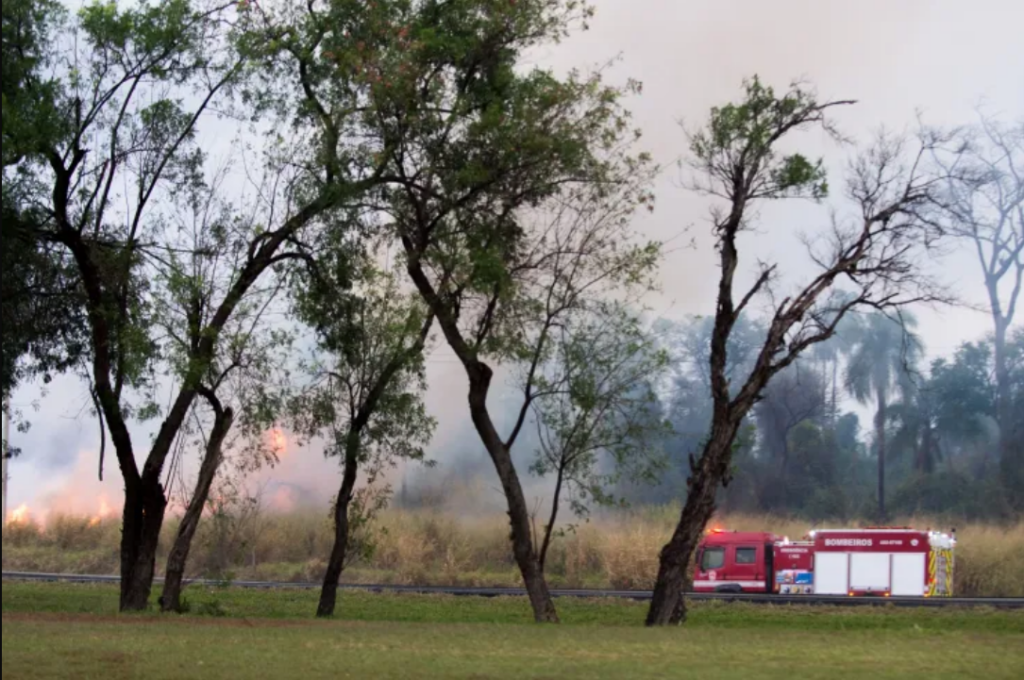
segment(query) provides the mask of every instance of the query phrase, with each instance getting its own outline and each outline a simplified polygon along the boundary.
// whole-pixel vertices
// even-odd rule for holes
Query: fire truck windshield
[[[724,548],[709,547],[704,550],[701,562],[701,570],[705,572],[722,568],[725,561],[725,552]]]

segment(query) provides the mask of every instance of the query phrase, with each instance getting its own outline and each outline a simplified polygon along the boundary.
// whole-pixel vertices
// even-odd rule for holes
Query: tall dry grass
[[[422,585],[511,586],[520,584],[508,541],[509,524],[500,516],[469,516],[437,510],[402,511],[389,509],[378,518],[373,535],[374,548],[367,558],[352,563],[344,578],[350,582]],[[258,527],[246,529],[204,519],[191,556],[189,577],[242,578],[293,581],[316,581],[322,577],[332,537],[327,513],[298,512],[261,518]],[[552,584],[561,587],[609,587],[619,589],[649,589],[656,580],[658,552],[672,532],[678,517],[677,508],[657,507],[604,515],[556,538],[549,554],[547,569]],[[55,517],[43,528],[32,524],[8,525],[3,536],[3,565],[5,570],[75,573],[117,573],[119,526],[113,519],[96,525],[84,518]],[[956,589],[960,596],[1024,596],[1024,522],[1004,526],[980,524],[958,526]],[[768,531],[798,539],[814,528],[802,521],[779,517],[740,515],[716,518],[715,524],[727,529]],[[166,528],[157,567],[161,567],[177,527],[172,520]],[[893,522],[921,528],[948,526],[922,517]]]

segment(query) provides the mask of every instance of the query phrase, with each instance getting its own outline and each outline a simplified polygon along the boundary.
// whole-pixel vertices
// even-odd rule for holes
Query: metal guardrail
[[[692,601],[744,602],[757,604],[790,605],[886,606],[933,608],[948,607],[989,607],[1003,609],[1024,609],[1024,598],[929,598],[907,597],[863,597],[713,593],[689,593],[686,598]],[[504,597],[525,597],[525,590],[517,588],[478,588],[341,584],[340,589],[358,592],[438,595],[491,598]],[[2,572],[2,580],[37,582],[57,582],[87,584],[116,584],[121,581],[119,576],[53,574],[17,572]],[[200,579],[187,581],[186,585],[209,587],[225,586],[249,589],[280,589],[313,590],[321,588],[319,583],[270,582],[256,581],[222,581]],[[555,598],[651,600],[651,591],[555,589],[551,591]],[[163,579],[157,578],[155,583],[161,583]]]

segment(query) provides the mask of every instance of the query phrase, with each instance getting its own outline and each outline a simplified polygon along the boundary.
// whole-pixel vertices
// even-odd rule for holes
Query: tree
[[[855,346],[846,369],[846,385],[851,394],[862,404],[874,402],[877,407],[875,419],[875,448],[878,465],[878,516],[883,522],[886,517],[885,493],[886,438],[890,415],[888,410],[893,392],[901,392],[908,398],[912,393],[908,379],[923,351],[922,343],[909,329],[916,325],[916,320],[907,312],[902,312],[898,320],[882,314],[869,314],[859,328],[855,340]]]
[[[509,507],[513,551],[538,621],[558,620],[531,538],[530,515],[511,453],[526,414],[506,437],[500,434],[486,402],[495,371],[489,363],[532,362],[553,329],[545,324],[544,299],[536,296],[565,255],[545,233],[545,225],[571,227],[571,221],[550,221],[566,205],[578,216],[597,215],[616,238],[573,242],[588,259],[589,272],[603,270],[596,284],[625,281],[655,256],[651,249],[611,248],[626,245],[622,206],[650,200],[646,188],[649,162],[630,153],[634,136],[620,102],[627,91],[602,85],[599,75],[559,77],[539,68],[522,68],[527,51],[561,38],[590,15],[589,8],[574,0],[471,0],[406,2],[378,1],[367,10],[348,1],[313,3],[315,25],[322,26],[324,54],[338,54],[334,47],[358,41],[358,58],[338,60],[329,78],[336,87],[354,72],[369,82],[367,110],[356,133],[386,166],[373,202],[402,248],[407,273],[467,374],[471,418],[496,470]],[[530,414],[529,402],[520,413]]]
[[[837,328],[835,335],[827,341],[814,346],[812,353],[813,358],[820,362],[830,375],[825,386],[830,392],[829,415],[832,427],[836,428],[836,421],[840,417],[839,402],[840,380],[840,365],[844,358],[848,357],[853,348],[853,340],[857,331],[857,316],[847,316]]]
[[[994,422],[996,411],[996,388],[993,381],[992,347],[988,342],[962,344],[951,360],[937,359],[933,361],[928,379],[913,379],[905,373],[900,378],[901,385],[899,392],[902,398],[889,408],[891,420],[896,424],[891,450],[896,453],[910,451],[914,458],[914,469],[920,476],[934,473],[941,458],[962,458],[979,445],[983,453],[989,450],[989,423]],[[982,461],[980,474],[985,474],[986,462]]]
[[[611,490],[621,478],[643,483],[653,480],[662,467],[657,447],[666,430],[651,382],[665,368],[668,359],[643,332],[637,317],[618,303],[595,304],[595,310],[573,327],[564,324],[549,341],[553,348],[553,359],[531,378],[527,373],[524,392],[528,402],[534,390],[533,408],[539,445],[532,472],[538,476],[555,475],[549,518],[535,539],[539,568],[543,573],[563,498],[577,517],[588,517],[590,504],[613,505],[617,501]]]
[[[423,353],[434,319],[418,300],[402,294],[392,273],[379,271],[369,262],[362,262],[356,274],[356,300],[338,300],[338,283],[331,274],[353,267],[351,245],[336,243],[320,252],[316,274],[305,277],[299,293],[299,316],[318,330],[318,346],[327,358],[312,365],[313,384],[291,404],[299,432],[310,437],[322,434],[326,442],[325,455],[341,460],[342,480],[333,508],[334,542],[327,566],[316,616],[329,618],[335,614],[338,585],[353,544],[353,528],[368,520],[366,512],[372,510],[356,496],[360,474],[364,473],[370,488],[384,470],[399,460],[424,460],[422,445],[429,440],[436,422],[426,414],[421,395],[425,388]]]
[[[699,176],[694,188],[727,204],[712,213],[721,271],[710,362],[714,411],[710,432],[699,459],[692,460],[687,499],[673,536],[661,553],[659,573],[647,621],[649,626],[681,623],[685,618],[684,586],[688,564],[714,509],[718,487],[731,481],[730,463],[739,429],[772,378],[795,362],[807,349],[834,336],[844,316],[858,307],[891,309],[938,296],[928,280],[919,274],[916,257],[931,242],[933,221],[925,214],[932,204],[935,180],[923,176],[921,161],[936,142],[922,135],[918,150],[910,149],[905,141],[881,135],[874,146],[853,164],[849,192],[858,209],[857,217],[846,222],[837,221],[824,237],[809,241],[812,262],[819,268],[807,284],[784,296],[772,295],[768,330],[750,376],[734,390],[726,374],[728,342],[738,318],[759,294],[772,291],[779,271],[775,265],[763,264],[751,288],[738,297],[734,291],[739,259],[739,236],[750,227],[751,212],[758,202],[793,197],[824,199],[829,189],[823,165],[799,154],[780,155],[779,146],[795,133],[817,128],[838,137],[828,115],[835,107],[852,103],[839,101],[820,102],[813,93],[797,85],[781,96],[755,78],[747,83],[744,101],[713,109],[707,127],[690,136],[690,147]],[[846,294],[834,296],[837,287]]]
[[[994,357],[998,389],[997,417],[1001,430],[1001,462],[1004,482],[1012,496],[1024,497],[1024,454],[1012,445],[1013,416],[1007,341],[1010,329],[1013,324],[1024,283],[1024,120],[1008,125],[982,115],[980,125],[966,131],[960,140],[961,145],[945,153],[937,153],[936,158],[943,167],[958,171],[948,182],[944,201],[951,224],[951,234],[973,245],[982,273],[994,327]]]
[[[624,319],[605,303],[613,292],[647,287],[658,247],[632,244],[628,218],[640,197],[644,196],[647,176],[638,169],[631,179],[625,174],[607,187],[585,188],[554,202],[547,219],[535,214],[533,222],[521,222],[522,229],[509,249],[481,260],[493,246],[477,244],[472,230],[464,242],[460,223],[452,224],[459,248],[448,251],[441,231],[438,244],[416,232],[403,236],[409,272],[470,377],[470,411],[476,427],[498,473],[510,509],[513,551],[539,622],[558,621],[543,575],[542,552],[550,542],[551,520],[546,529],[547,540],[534,541],[530,514],[511,452],[533,411],[541,425],[542,459],[535,472],[563,472],[562,480],[579,491],[586,485],[591,493],[601,486],[590,474],[598,449],[617,448],[619,457],[627,455],[627,439],[648,429],[636,412],[628,418],[600,421],[599,414],[648,398],[627,392],[628,387],[645,390],[639,380],[652,371],[652,359],[643,357],[643,346],[604,344],[592,333],[609,323],[627,338],[636,337],[635,320]],[[483,358],[519,367],[522,399],[509,434],[500,435],[487,403],[493,371]],[[421,258],[429,258],[434,276],[428,277]],[[412,244],[425,242],[429,247],[420,255]],[[643,451],[634,453],[637,464],[644,459]],[[479,261],[463,269],[465,259]],[[589,372],[579,372],[585,360]]]
[[[201,453],[201,464],[167,560],[164,584],[159,603],[164,612],[180,612],[183,579],[192,543],[209,500],[212,486],[232,445],[232,428],[238,425],[240,455],[235,467],[252,470],[277,454],[264,435],[281,413],[283,401],[279,386],[286,381],[291,334],[269,324],[289,273],[278,268],[262,278],[262,285],[253,286],[220,331],[221,347],[199,374],[187,375],[191,351],[202,342],[202,329],[208,328],[217,302],[232,285],[237,270],[244,266],[254,222],[262,215],[258,207],[246,215],[217,197],[222,191],[223,173],[212,185],[184,192],[177,202],[176,216],[168,217],[174,231],[158,249],[165,251],[152,264],[157,284],[152,295],[154,325],[161,330],[171,378],[181,382],[191,380],[202,400],[192,404],[190,418],[181,426],[170,462],[171,471],[181,468],[184,439],[194,438]]]
[[[662,319],[655,322],[653,330],[659,346],[667,354],[666,376],[658,384],[662,416],[668,426],[659,445],[665,465],[657,484],[628,484],[619,492],[632,503],[669,504],[679,499],[677,491],[688,475],[690,456],[701,447],[709,429],[712,416],[711,387],[708,372],[708,351],[714,320],[706,317],[690,317],[679,321]],[[727,372],[732,380],[748,376],[755,360],[759,341],[765,330],[747,316],[743,316],[738,321],[729,343]]]
[[[141,472],[137,464],[127,422],[134,415],[153,415],[152,407],[134,409],[125,402],[128,392],[143,392],[152,387],[152,361],[156,347],[148,335],[147,280],[140,274],[151,225],[146,219],[148,204],[173,185],[197,182],[201,156],[193,143],[196,120],[237,74],[237,58],[225,50],[216,12],[196,11],[190,3],[179,0],[152,7],[147,4],[123,11],[111,4],[91,4],[80,10],[73,27],[54,36],[49,47],[62,78],[56,83],[29,82],[26,96],[44,101],[57,118],[61,134],[44,137],[36,147],[28,150],[19,167],[31,191],[26,198],[44,218],[33,222],[35,240],[54,245],[69,257],[83,290],[89,333],[90,379],[125,480],[121,609],[141,609],[147,606],[157,542],[166,504],[160,481],[164,460],[194,397],[194,386],[185,389],[177,400]],[[176,88],[203,84],[197,107],[188,112],[178,100]],[[202,343],[212,348],[215,336]],[[78,40],[72,40],[70,31],[77,31]]]
[[[1008,371],[1011,387],[1010,393],[1011,401],[1011,449],[1018,452],[1024,450],[1024,329],[1018,329],[1013,333],[1008,352]],[[1014,503],[1019,503],[1021,499],[1010,496]]]
[[[802,423],[825,416],[828,407],[823,398],[825,382],[819,374],[810,367],[798,362],[780,374],[768,386],[756,410],[759,431],[764,447],[778,465],[781,473],[785,476],[789,461],[789,442],[792,431]]]
[[[307,33],[263,27],[247,6],[172,0],[154,4],[140,2],[125,10],[109,3],[88,4],[50,44],[60,75],[57,84],[29,80],[24,101],[43,100],[56,112],[62,134],[43,139],[19,161],[30,203],[45,219],[33,223],[34,238],[57,248],[71,263],[82,290],[88,328],[89,378],[125,482],[121,556],[121,609],[138,610],[147,606],[153,578],[156,549],[167,503],[162,477],[173,446],[201,390],[201,379],[225,349],[221,333],[259,279],[278,264],[308,258],[300,234],[379,181],[371,158],[357,151],[360,144],[338,131],[357,115],[351,104],[360,94],[347,92],[337,97],[337,115],[318,115],[319,89],[306,78],[319,39]],[[206,159],[196,140],[197,126],[215,110],[231,113],[236,92],[246,95],[246,119],[259,118],[269,110],[302,127],[300,139],[287,147],[279,126],[272,134],[264,164],[281,170],[269,186],[260,186],[254,203],[264,209],[260,221],[245,238],[243,257],[216,301],[212,299],[203,326],[193,331],[186,358],[177,368],[180,381],[165,414],[151,398],[163,354],[152,333],[151,265],[166,253],[161,206],[177,192],[205,183]],[[128,425],[131,418],[164,416],[141,467]],[[225,14],[241,12],[234,26]]]
[[[30,201],[31,180],[24,172],[23,161],[36,149],[59,138],[64,132],[51,97],[57,85],[47,72],[56,65],[48,46],[64,21],[66,13],[58,3],[49,1],[13,0],[2,5],[2,50],[0,60],[3,105],[2,128],[2,213],[0,217],[2,268],[2,359],[0,385],[5,401],[21,379],[41,373],[47,381],[51,373],[68,371],[79,363],[85,344],[85,322],[78,279],[61,251],[35,237],[34,228],[44,217]]]
[[[941,456],[940,442],[935,424],[935,408],[934,395],[926,386],[922,386],[908,379],[905,386],[900,389],[902,398],[887,407],[890,423],[894,422],[897,428],[891,439],[889,452],[899,455],[909,450],[913,457],[913,469],[917,475],[927,475],[933,473]],[[887,455],[888,459],[892,460],[893,455]]]

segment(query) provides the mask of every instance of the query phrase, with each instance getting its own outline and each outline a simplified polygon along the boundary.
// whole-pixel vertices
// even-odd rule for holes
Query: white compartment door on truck
[[[837,553],[817,552],[814,557],[814,593],[821,595],[847,595],[849,582],[849,571],[850,553]]]
[[[925,583],[926,555],[922,553],[894,553],[892,557],[892,596],[923,596],[925,592]]]
[[[850,590],[858,592],[888,592],[890,587],[891,553],[852,553],[850,563]]]

